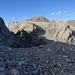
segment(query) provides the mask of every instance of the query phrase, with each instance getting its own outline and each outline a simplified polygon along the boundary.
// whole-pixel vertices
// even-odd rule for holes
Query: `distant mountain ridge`
[[[48,39],[51,40],[63,42],[71,44],[75,44],[75,40],[74,42],[75,38],[75,20],[70,20],[66,21],[60,20],[50,20],[42,16],[37,16],[39,17],[34,17],[28,20],[21,22],[19,22],[9,23],[8,27],[10,31],[14,32],[15,34],[18,30],[22,30],[23,29],[29,33],[34,31],[35,34],[40,36],[39,34],[42,33],[44,32],[39,28],[42,28],[45,32],[45,33],[41,35],[42,37],[43,36]],[[37,32],[35,32],[36,30],[36,28],[38,28]]]

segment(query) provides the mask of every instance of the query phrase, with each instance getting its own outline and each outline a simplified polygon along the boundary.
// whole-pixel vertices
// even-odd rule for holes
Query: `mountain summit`
[[[36,16],[38,17],[34,17],[28,20],[29,21],[40,22],[50,22],[48,19],[42,16]]]

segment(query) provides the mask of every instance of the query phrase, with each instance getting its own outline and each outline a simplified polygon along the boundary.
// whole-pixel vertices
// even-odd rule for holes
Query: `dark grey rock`
[[[23,31],[18,32],[15,34],[9,31],[4,22],[2,18],[0,18],[0,45],[2,45],[16,48],[23,47],[31,47],[35,45],[32,40],[31,36],[25,31],[21,30]],[[21,35],[21,33],[22,33],[22,34]],[[16,35],[17,35],[17,36],[16,37]]]

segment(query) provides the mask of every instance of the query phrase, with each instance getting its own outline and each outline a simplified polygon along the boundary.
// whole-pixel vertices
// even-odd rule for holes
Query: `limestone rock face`
[[[10,31],[14,32],[15,34],[18,30],[22,30],[23,29],[29,33],[33,32],[37,35],[39,36],[43,36],[50,40],[58,41],[67,43],[71,44],[75,44],[74,39],[75,41],[75,21],[73,20],[68,21],[64,21],[60,20],[62,21],[58,20],[49,20],[44,17],[40,16],[41,17],[34,17],[28,20],[23,22],[17,23],[16,22],[11,24],[10,22],[8,26],[8,27]]]

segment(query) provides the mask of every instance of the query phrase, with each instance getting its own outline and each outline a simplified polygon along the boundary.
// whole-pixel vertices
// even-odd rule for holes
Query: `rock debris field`
[[[13,48],[1,46],[0,49],[0,75],[75,75],[75,46],[66,44],[64,43],[56,42],[54,42],[49,44],[38,46],[40,47],[24,48]]]

